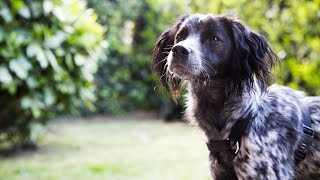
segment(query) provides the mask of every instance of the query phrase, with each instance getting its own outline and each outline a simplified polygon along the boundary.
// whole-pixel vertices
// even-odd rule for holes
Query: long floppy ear
[[[152,64],[152,68],[156,73],[160,81],[164,87],[168,90],[170,89],[170,88],[167,75],[167,67],[166,65],[167,61],[167,57],[172,47],[173,47],[175,34],[174,29],[169,29],[161,34],[157,41],[157,42],[152,52],[153,59]]]
[[[277,55],[273,51],[269,45],[267,41],[263,36],[253,32],[250,28],[246,27],[237,20],[232,20],[232,27],[235,49],[232,65],[233,70],[232,73],[233,83],[234,89],[241,93],[245,85],[246,86],[253,87],[254,81],[254,75],[259,82],[262,90],[266,90],[272,78],[271,68],[278,59]]]
[[[176,24],[172,25],[170,29],[162,33],[158,39],[154,48],[152,52],[153,59],[152,66],[153,71],[157,74],[158,78],[167,91],[172,91],[174,100],[175,100],[175,96],[177,96],[177,94],[180,88],[180,84],[181,80],[176,78],[170,78],[168,73],[167,75],[167,57],[171,49],[174,45],[174,41],[175,35],[183,21],[190,15],[186,14],[185,14],[178,19]]]

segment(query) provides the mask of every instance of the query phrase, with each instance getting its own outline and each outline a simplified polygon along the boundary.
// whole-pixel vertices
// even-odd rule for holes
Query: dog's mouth
[[[188,64],[172,63],[169,67],[169,71],[172,75],[173,74],[182,79],[189,79],[198,75],[200,71],[198,65],[190,64],[192,65]]]

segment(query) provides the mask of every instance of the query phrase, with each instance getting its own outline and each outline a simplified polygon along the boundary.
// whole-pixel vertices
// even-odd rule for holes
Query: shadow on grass
[[[10,158],[19,156],[36,152],[40,149],[38,147],[35,143],[29,142],[27,143],[23,143],[18,145],[12,146],[0,147],[0,158]]]

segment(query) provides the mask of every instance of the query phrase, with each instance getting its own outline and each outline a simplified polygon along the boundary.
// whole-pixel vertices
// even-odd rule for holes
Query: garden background
[[[0,179],[150,179],[156,177],[160,179],[209,179],[206,163],[207,152],[201,134],[196,130],[181,122],[167,123],[162,121],[180,120],[183,109],[183,98],[178,106],[171,101],[168,94],[158,86],[155,75],[151,73],[151,51],[158,36],[165,30],[183,13],[204,13],[225,14],[239,17],[245,24],[266,37],[281,61],[273,71],[278,83],[305,91],[310,95],[320,95],[320,0],[268,0],[264,1],[252,0],[187,0],[183,1],[155,0],[4,0],[0,2],[0,153]]]

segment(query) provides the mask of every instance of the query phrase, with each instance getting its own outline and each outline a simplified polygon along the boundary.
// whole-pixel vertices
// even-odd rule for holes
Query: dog
[[[282,180],[291,179],[320,179],[320,143],[319,139],[320,127],[320,97],[306,97],[303,92],[294,90],[288,87],[270,83],[274,78],[271,72],[272,67],[277,63],[279,59],[263,36],[253,31],[236,18],[219,15],[187,14],[182,16],[166,31],[161,34],[157,41],[152,53],[153,57],[152,66],[164,88],[171,92],[174,100],[179,99],[181,87],[186,87],[186,103],[185,118],[200,128],[206,136],[209,150],[213,144],[213,149],[209,154],[210,170],[213,179],[269,179],[278,179]],[[229,137],[233,130],[243,132],[236,142],[231,142]],[[296,152],[304,147],[304,157],[297,161]],[[311,133],[308,142],[304,142],[305,130],[310,130]],[[238,122],[248,122],[244,126],[236,128]],[[309,119],[310,127],[305,126],[303,122]],[[230,141],[230,149],[225,143]],[[310,113],[304,113],[305,108]]]

